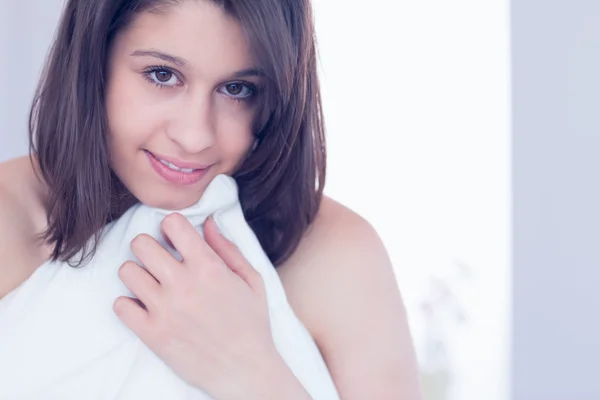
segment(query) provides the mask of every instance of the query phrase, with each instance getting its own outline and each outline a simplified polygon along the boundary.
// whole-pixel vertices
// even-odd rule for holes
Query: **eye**
[[[173,76],[172,72],[168,71],[156,71],[158,72],[154,72],[156,79],[162,83],[168,83],[168,82]]]
[[[166,67],[156,66],[150,68],[144,72],[145,76],[150,82],[155,84],[160,87],[171,87],[180,85],[181,83],[179,79],[173,71]]]
[[[241,82],[234,82],[221,86],[218,91],[230,97],[235,100],[243,100],[249,98],[254,95],[256,91],[256,87],[252,84]]]

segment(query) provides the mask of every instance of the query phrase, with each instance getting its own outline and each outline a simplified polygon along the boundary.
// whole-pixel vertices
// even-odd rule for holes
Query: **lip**
[[[197,183],[207,174],[210,165],[194,163],[187,163],[183,162],[179,163],[175,160],[161,157],[148,151],[144,151],[151,166],[158,175],[168,182],[180,186],[185,186]],[[190,173],[186,173],[174,170],[160,162],[158,158],[172,163],[182,168],[190,168],[195,170]]]
[[[189,169],[206,169],[211,166],[208,164],[203,164],[192,162],[188,162],[181,160],[162,155],[157,153],[153,153],[146,150],[146,152],[155,157],[171,163],[175,165],[180,168]]]

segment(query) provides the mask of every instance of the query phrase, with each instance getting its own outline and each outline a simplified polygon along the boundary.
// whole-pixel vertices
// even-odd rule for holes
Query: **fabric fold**
[[[0,400],[78,400],[82,399],[115,400],[161,399],[180,400],[212,400],[203,390],[191,387],[182,380],[116,317],[111,307],[118,296],[133,296],[117,276],[119,267],[127,260],[138,261],[129,248],[132,239],[142,233],[151,235],[168,249],[160,231],[160,222],[173,211],[148,207],[139,203],[104,229],[95,255],[84,268],[73,268],[63,262],[48,262],[39,267],[28,280],[0,301]],[[218,175],[208,186],[201,199],[193,206],[177,211],[186,217],[202,235],[206,217],[213,215],[222,234],[235,243],[250,263],[260,274],[265,283],[272,333],[275,344],[284,361],[315,400],[335,400],[339,398],[329,371],[312,337],[290,307],[278,275],[243,216],[235,181],[230,176]],[[180,259],[174,250],[169,252]]]

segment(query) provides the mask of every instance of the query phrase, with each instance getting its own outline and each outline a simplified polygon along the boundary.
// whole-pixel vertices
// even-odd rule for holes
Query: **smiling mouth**
[[[198,170],[200,169],[185,168],[181,168],[172,163],[162,159],[158,157],[155,157],[158,161],[172,170],[185,173],[191,173]]]
[[[150,151],[144,150],[150,164],[156,173],[164,179],[173,184],[180,185],[188,185],[197,183],[206,175],[211,165],[172,159],[168,159],[164,156],[156,155]]]
[[[180,160],[175,159],[148,151],[149,150],[143,150],[146,154],[170,169],[174,171],[186,173],[192,173],[201,170],[207,169],[211,165],[207,164],[203,164],[195,162],[188,162]]]

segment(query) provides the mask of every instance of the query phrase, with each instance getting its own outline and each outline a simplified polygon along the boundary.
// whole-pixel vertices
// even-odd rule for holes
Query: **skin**
[[[171,8],[164,14],[144,13],[125,31],[118,37],[110,55],[107,94],[107,110],[110,126],[109,145],[113,169],[122,181],[139,200],[151,206],[169,209],[180,209],[195,203],[211,180],[219,173],[231,174],[247,154],[254,142],[251,125],[256,109],[258,93],[250,97],[251,88],[261,84],[260,78],[255,76],[233,77],[237,72],[257,67],[238,23],[210,2],[188,2]],[[203,180],[197,184],[178,188],[174,191],[171,183],[157,179],[142,149],[183,161],[212,165]],[[184,66],[149,55],[133,55],[149,50],[170,54],[186,61]],[[148,73],[153,66],[163,66],[170,68]]]
[[[238,24],[209,2],[183,2],[163,15],[143,14],[118,38],[110,56],[107,107],[111,131],[109,139],[111,162],[114,171],[139,200],[154,207],[180,209],[196,202],[212,178],[220,173],[232,173],[247,155],[253,143],[250,127],[257,103],[251,95],[241,102],[232,97],[249,94],[244,85],[260,87],[260,76],[233,77],[234,72],[256,67]],[[208,221],[204,241],[177,212],[164,219],[161,229],[184,259],[180,264],[147,234],[134,238],[130,247],[150,272],[133,263],[124,263],[118,276],[146,306],[146,310],[128,298],[118,298],[113,308],[121,320],[186,381],[204,388],[216,398],[305,399],[309,397],[278,355],[271,340],[262,281],[234,246],[219,234],[215,224]],[[313,336],[326,361],[342,399],[420,399],[417,370],[404,307],[387,253],[374,229],[363,218],[325,196],[316,219],[291,258],[278,269],[291,306]],[[36,178],[27,157],[0,163],[0,298],[27,279],[49,255],[50,246],[40,246],[33,237],[45,227],[44,199],[46,186]],[[212,165],[202,181],[190,186],[174,185],[163,180],[149,167],[145,150],[188,161]],[[185,67],[133,52],[152,49],[186,59]],[[152,65],[168,66],[177,72],[172,75],[165,71],[146,73]],[[157,79],[174,85],[160,88],[156,86]],[[238,306],[222,308],[223,302]],[[248,334],[234,335],[242,330]]]

